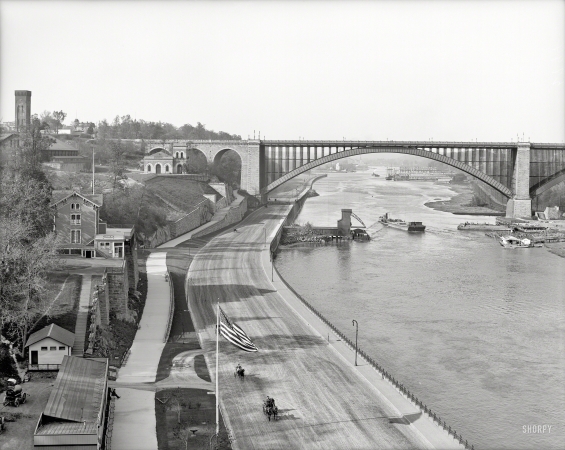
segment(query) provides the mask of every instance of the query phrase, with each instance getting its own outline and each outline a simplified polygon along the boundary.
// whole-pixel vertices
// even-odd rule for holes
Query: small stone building
[[[157,147],[150,150],[149,154],[144,157],[143,162],[144,173],[165,174],[181,174],[185,172],[185,164],[187,160],[186,150],[184,147],[180,148],[173,148],[172,153],[162,147]]]
[[[55,324],[51,324],[33,333],[27,340],[26,345],[29,349],[28,370],[54,370],[58,369],[63,360],[64,356],[70,355],[75,338],[75,334]]]

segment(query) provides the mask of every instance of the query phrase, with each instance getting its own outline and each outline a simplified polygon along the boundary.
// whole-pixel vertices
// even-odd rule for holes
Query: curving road
[[[231,231],[212,239],[194,258],[187,275],[187,296],[195,325],[200,335],[210,371],[214,379],[215,357],[215,305],[218,299],[227,316],[242,327],[260,350],[255,353],[243,352],[222,339],[220,343],[220,360],[219,375],[221,404],[224,419],[234,438],[233,447],[237,449],[380,449],[430,448],[430,444],[409,425],[397,423],[398,412],[346,361],[286,303],[274,288],[261,263],[261,253],[269,251],[265,241],[285,216],[288,206],[271,206],[258,210],[237,226],[237,232]],[[275,398],[281,416],[277,422],[268,422],[262,411],[262,402],[267,395]],[[244,382],[234,379],[233,372],[238,362],[247,370]]]

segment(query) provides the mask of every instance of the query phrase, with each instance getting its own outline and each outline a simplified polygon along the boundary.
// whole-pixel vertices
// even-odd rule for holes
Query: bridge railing
[[[381,374],[383,379],[387,379],[397,390],[418,407],[425,414],[445,430],[466,449],[474,450],[474,446],[468,443],[468,440],[464,440],[461,434],[451,427],[447,425],[445,420],[442,421],[441,417],[424,403],[405,386],[381,365],[358,346],[357,349],[359,355],[376,370]],[[281,275],[275,265],[274,269],[281,280],[291,292],[299,298],[304,305],[324,323],[343,341],[352,349],[356,348],[354,342],[343,333],[298,293],[294,289]]]

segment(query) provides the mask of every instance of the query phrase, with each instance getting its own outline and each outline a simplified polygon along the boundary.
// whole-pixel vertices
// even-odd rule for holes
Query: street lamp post
[[[358,329],[358,323],[356,320],[352,320],[352,325],[356,326],[356,332],[355,349],[355,366],[357,366],[357,347]]]
[[[274,253],[271,251],[270,251],[272,267],[272,282],[274,282]]]

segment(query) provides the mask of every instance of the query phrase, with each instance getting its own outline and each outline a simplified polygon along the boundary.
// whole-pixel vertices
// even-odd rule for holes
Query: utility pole
[[[357,348],[358,330],[358,323],[356,320],[352,320],[352,325],[356,326],[356,332],[355,349],[355,366],[357,366]]]
[[[92,194],[94,194],[95,184],[94,186],[95,180],[95,171],[94,152],[94,145],[91,145],[92,153]]]

